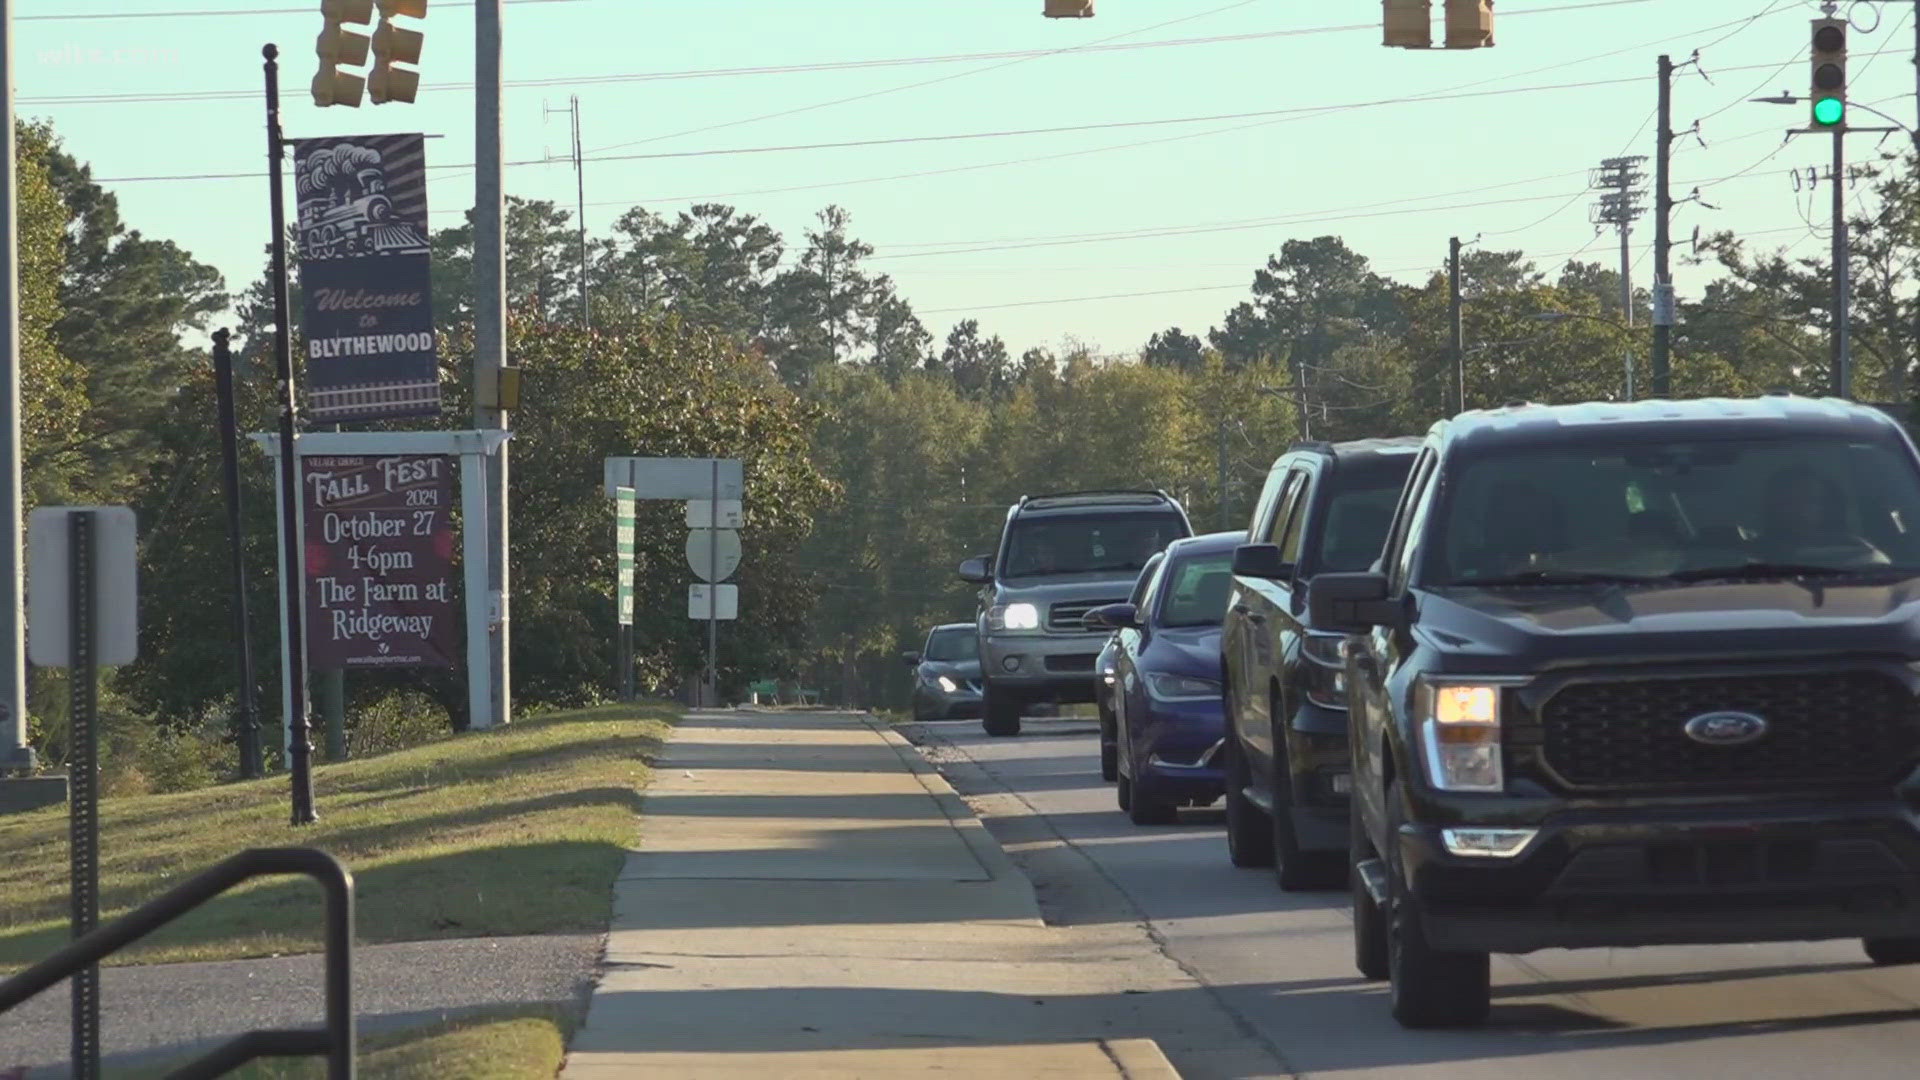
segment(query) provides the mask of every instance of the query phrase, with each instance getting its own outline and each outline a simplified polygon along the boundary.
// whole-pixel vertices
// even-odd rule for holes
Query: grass
[[[601,930],[608,925],[613,882],[636,832],[639,793],[673,712],[669,706],[627,706],[559,713],[363,760],[315,767],[317,825],[290,827],[288,780],[283,776],[186,793],[107,799],[101,805],[101,906],[105,923],[245,847],[320,846],[342,860],[355,875],[357,941],[365,943]],[[321,947],[320,890],[307,879],[265,878],[233,890],[108,960],[117,964],[241,958],[316,951]],[[49,954],[68,939],[67,813],[64,807],[0,818],[0,973],[19,969]],[[485,1024],[456,1042],[494,1030]]]
[[[559,1072],[574,1020],[565,1010],[532,1008],[470,1014],[426,1026],[362,1037],[356,1062],[358,1074],[371,1080],[383,1078],[432,1078],[436,1080],[497,1080],[501,1078],[551,1078]],[[228,1075],[233,1080],[324,1080],[326,1072],[323,1058],[258,1060]],[[185,1059],[125,1073],[129,1080],[161,1080],[189,1061]]]

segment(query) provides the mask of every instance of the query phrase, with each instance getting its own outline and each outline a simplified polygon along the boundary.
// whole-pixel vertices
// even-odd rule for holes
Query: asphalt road
[[[1463,1032],[1408,1032],[1391,1021],[1381,984],[1364,982],[1354,972],[1346,894],[1285,894],[1267,871],[1234,869],[1227,860],[1220,812],[1186,810],[1175,827],[1139,828],[1129,824],[1097,772],[1096,729],[1085,721],[1029,722],[1022,739],[988,739],[976,723],[926,724],[908,730],[1032,878],[1049,922],[1136,921],[1235,1018],[1242,1046],[1197,1045],[1160,1035],[1161,1046],[1186,1079],[1299,1076],[1617,1080],[1621,1078],[1891,1080],[1920,1076],[1920,968],[1876,969],[1865,962],[1857,943],[1549,952],[1494,959],[1495,1009],[1488,1028]]]

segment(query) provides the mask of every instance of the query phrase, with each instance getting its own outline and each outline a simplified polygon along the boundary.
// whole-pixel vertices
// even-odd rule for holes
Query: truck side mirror
[[[1377,627],[1397,625],[1402,617],[1402,606],[1388,598],[1388,578],[1380,572],[1322,574],[1313,578],[1308,591],[1309,623],[1314,630],[1348,634],[1364,634]]]
[[[991,558],[987,556],[976,556],[963,561],[958,568],[958,575],[961,580],[974,584],[987,584],[991,582]]]
[[[1235,549],[1231,569],[1234,576],[1281,581],[1292,580],[1296,567],[1283,559],[1280,548],[1275,544],[1245,544]]]

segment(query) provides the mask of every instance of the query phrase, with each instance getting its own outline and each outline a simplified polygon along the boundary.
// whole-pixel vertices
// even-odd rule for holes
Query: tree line
[[[1583,260],[1544,268],[1520,250],[1471,249],[1463,256],[1463,363],[1453,364],[1446,276],[1392,282],[1336,235],[1286,239],[1251,275],[1248,294],[1208,329],[1169,327],[1118,356],[1071,340],[1015,355],[973,318],[930,330],[839,207],[826,207],[796,241],[738,207],[703,203],[669,215],[635,207],[584,245],[571,214],[551,202],[509,200],[510,355],[527,373],[513,453],[514,675],[522,707],[566,706],[604,699],[615,685],[612,517],[599,485],[605,455],[738,456],[748,463],[741,614],[721,635],[723,680],[735,690],[760,677],[793,678],[855,705],[897,705],[907,688],[897,656],[934,623],[971,618],[972,602],[953,567],[992,543],[1008,505],[1023,492],[1113,486],[1161,487],[1181,498],[1201,531],[1243,526],[1268,465],[1292,440],[1414,433],[1464,404],[1621,398],[1647,387],[1647,296],[1622,300],[1618,271]],[[47,125],[22,125],[20,145],[24,445],[30,501],[130,503],[141,519],[143,655],[105,686],[110,706],[143,730],[222,733],[235,699],[212,376],[200,339],[221,320],[235,327],[244,430],[272,429],[271,294],[264,271],[238,293],[186,250],[136,230]],[[1687,253],[1720,273],[1696,301],[1683,302],[1672,348],[1676,396],[1824,389],[1830,266],[1718,234]],[[1911,162],[1891,160],[1855,225],[1853,332],[1861,397],[1896,404],[1910,400],[1918,313],[1908,278],[1920,236]],[[683,524],[668,506],[641,504],[635,643],[640,685],[672,694],[698,669],[705,637],[684,615]],[[266,456],[242,450],[258,701],[279,722],[272,474]],[[470,414],[472,228],[470,223],[434,231],[434,287],[449,428]],[[461,673],[423,670],[354,674],[349,720],[402,706],[465,725]],[[63,722],[57,672],[34,673],[33,722],[57,759]]]

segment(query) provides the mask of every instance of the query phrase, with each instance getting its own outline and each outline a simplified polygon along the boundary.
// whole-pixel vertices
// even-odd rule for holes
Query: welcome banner
[[[433,324],[423,135],[305,138],[294,143],[300,279],[303,294],[308,418],[330,423],[438,415],[441,408],[439,369]]]

